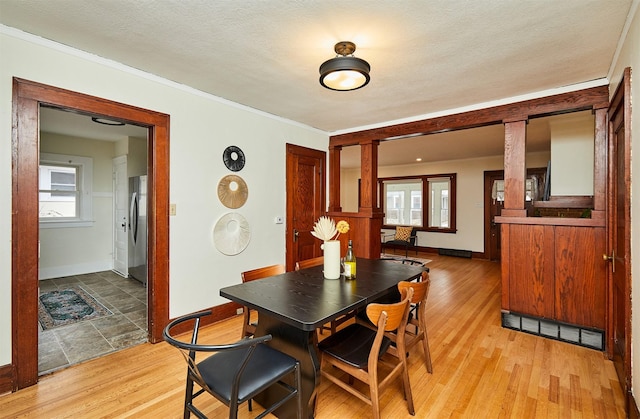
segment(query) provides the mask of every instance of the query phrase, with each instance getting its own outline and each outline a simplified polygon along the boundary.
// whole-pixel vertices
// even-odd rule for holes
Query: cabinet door
[[[551,319],[555,318],[554,307],[554,230],[553,226],[532,225],[514,225],[509,226],[508,242],[509,250],[509,309],[517,313]]]
[[[581,227],[557,226],[555,230],[555,246],[556,250],[555,275],[555,303],[557,320],[583,326],[601,329],[605,329],[606,277],[606,263],[601,256],[606,253],[605,229],[600,227]]]

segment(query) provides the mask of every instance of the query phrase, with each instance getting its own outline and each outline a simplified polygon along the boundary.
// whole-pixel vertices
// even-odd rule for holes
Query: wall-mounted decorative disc
[[[246,219],[241,215],[237,213],[227,213],[221,217],[215,225],[213,235],[216,248],[222,253],[226,255],[235,255],[241,253],[247,246],[250,240],[251,234],[249,225]]]
[[[218,196],[221,202],[227,207],[233,209],[237,209],[244,205],[248,197],[248,188],[246,183],[240,176],[234,175],[227,175],[221,179],[218,185]]]
[[[245,156],[243,152],[239,147],[235,146],[229,146],[224,150],[223,155],[223,160],[226,167],[230,170],[236,172],[242,170],[245,164]]]

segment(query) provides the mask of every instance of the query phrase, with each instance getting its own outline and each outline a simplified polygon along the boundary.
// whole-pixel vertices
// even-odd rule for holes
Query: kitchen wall
[[[11,207],[12,185],[11,140],[12,78],[17,77],[164,113],[170,115],[170,201],[177,205],[177,215],[170,218],[170,290],[169,313],[172,317],[228,302],[218,294],[219,288],[240,282],[240,271],[285,261],[285,224],[274,224],[274,216],[284,216],[286,212],[285,181],[286,142],[326,151],[328,146],[328,134],[324,132],[215,97],[173,82],[6,27],[0,26],[0,156],[0,218],[0,366],[11,363]],[[217,184],[222,177],[231,173],[223,164],[222,153],[228,145],[236,145],[246,152],[246,167],[238,173],[248,184],[249,196],[246,205],[236,210],[248,220],[252,234],[248,249],[236,256],[226,256],[217,251],[212,238],[213,227],[219,218],[231,211],[220,203],[217,197]]]
[[[113,224],[112,160],[114,156],[115,142],[100,141],[41,132],[40,151],[44,153],[50,153],[88,157],[93,159],[92,209],[94,222],[88,227],[40,227],[40,255],[39,278],[44,279],[112,269]]]

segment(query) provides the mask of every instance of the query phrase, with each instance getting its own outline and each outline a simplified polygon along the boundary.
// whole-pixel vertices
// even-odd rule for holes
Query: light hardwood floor
[[[434,260],[429,264],[432,283],[428,311],[428,331],[433,364],[433,375],[426,372],[420,347],[415,347],[409,356],[411,382],[417,418],[592,418],[624,418],[623,398],[613,365],[601,352],[500,328],[500,265],[496,263],[431,255],[421,255]],[[104,417],[181,418],[186,365],[177,350],[164,343],[153,345],[147,343],[44,376],[37,385],[12,394],[0,396],[0,416],[38,418],[100,418]],[[325,380],[320,387],[317,418],[370,418],[370,407]],[[241,315],[202,329],[201,340],[229,343],[241,335]],[[384,418],[409,418],[399,382],[384,391],[381,396],[381,413]],[[225,417],[227,410],[220,402],[201,396],[200,406],[210,418]],[[241,408],[239,418],[253,417],[260,408],[254,404],[254,412],[248,413],[246,405]]]

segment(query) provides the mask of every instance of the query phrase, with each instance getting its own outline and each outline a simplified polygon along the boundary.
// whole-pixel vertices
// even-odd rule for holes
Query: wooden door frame
[[[76,113],[97,115],[148,128],[149,221],[148,228],[148,337],[150,342],[154,343],[162,340],[162,331],[169,319],[168,301],[169,287],[169,121],[168,115],[46,85],[14,77],[13,82],[12,115],[12,368],[12,391],[38,383],[38,245],[39,233],[38,210],[39,120],[39,105],[45,105]]]
[[[630,175],[631,161],[631,68],[626,68],[620,83],[612,97],[610,106],[607,115],[611,116],[610,111],[623,112],[625,135],[624,139],[625,155],[625,186],[626,190],[624,208],[625,225],[624,229],[625,255],[630,255],[631,236],[630,232],[631,204],[630,199],[631,189],[631,179]],[[608,209],[607,228],[607,243],[609,256],[615,247],[615,232],[613,228],[616,215],[614,202],[617,198],[615,181],[617,177],[616,172],[617,158],[614,154],[614,129],[613,122],[608,117],[608,182],[607,205]],[[625,291],[628,295],[628,299],[624,301],[625,343],[625,355],[623,362],[626,375],[624,385],[627,391],[625,397],[627,402],[626,407],[630,406],[630,402],[633,398],[630,392],[632,384],[631,343],[632,336],[631,321],[631,268],[629,258],[624,257],[620,259],[617,254],[615,264],[624,263],[627,276],[625,287]],[[609,268],[607,275],[608,288],[607,309],[607,324],[608,328],[607,335],[607,354],[611,360],[614,356],[614,312],[613,295],[614,289],[612,272]]]
[[[294,170],[293,163],[293,155],[303,155],[321,160],[322,169],[320,190],[315,193],[320,193],[320,201],[326,204],[326,152],[297,145],[291,144],[286,144],[286,229],[285,227],[286,235],[285,239],[286,251],[286,265],[287,271],[293,270],[296,261],[294,251],[294,233],[292,228],[293,222],[294,199],[293,198],[296,192],[296,188],[291,179]],[[322,214],[324,215],[326,211],[323,209]]]
[[[483,257],[488,260],[494,260],[492,257],[491,247],[491,217],[490,208],[492,197],[492,188],[493,184],[492,181],[497,178],[504,179],[504,170],[485,170],[484,173],[484,253]],[[501,261],[501,255],[497,255],[498,261]]]

